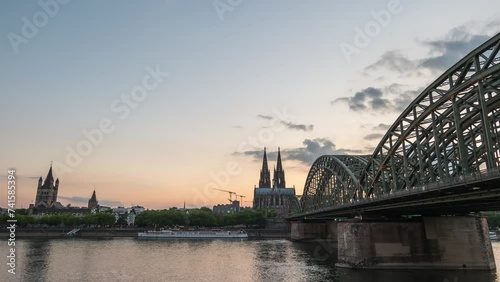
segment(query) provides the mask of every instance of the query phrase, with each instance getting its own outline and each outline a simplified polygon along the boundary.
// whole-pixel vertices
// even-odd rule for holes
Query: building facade
[[[223,215],[232,214],[240,212],[240,202],[235,200],[230,204],[222,204],[214,205],[213,208],[213,213],[217,215]]]
[[[291,211],[292,205],[296,197],[295,188],[286,188],[285,173],[282,165],[280,149],[278,148],[277,164],[274,170],[273,178],[271,182],[267,160],[266,147],[264,149],[262,168],[260,172],[259,186],[254,188],[254,198],[253,207],[254,209],[275,210],[280,217],[288,215]]]

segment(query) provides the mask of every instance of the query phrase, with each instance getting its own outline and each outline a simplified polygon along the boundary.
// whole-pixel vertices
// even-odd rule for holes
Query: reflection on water
[[[17,259],[17,265],[19,269],[30,270],[21,272],[16,275],[22,275],[22,281],[46,281],[46,274],[50,257],[51,246],[51,242],[47,240],[31,240],[27,242],[25,248],[26,254],[23,259],[19,257]]]
[[[19,240],[16,246],[17,258],[17,275],[7,274],[6,264],[0,265],[0,281],[348,281],[371,282],[386,281],[393,282],[398,281],[419,282],[423,281],[448,282],[472,281],[479,282],[496,282],[497,272],[463,270],[455,271],[389,270],[358,270],[335,268],[336,256],[336,248],[323,242],[296,243],[285,240],[239,241],[205,240],[139,240],[128,238],[102,239],[72,239],[33,240]],[[500,258],[500,244],[493,243],[495,258]],[[0,252],[6,254],[8,249],[7,244],[0,244]]]

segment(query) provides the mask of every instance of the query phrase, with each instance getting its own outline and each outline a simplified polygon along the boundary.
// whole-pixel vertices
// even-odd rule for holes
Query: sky
[[[7,182],[7,171],[12,168],[16,171],[16,207],[25,207],[34,202],[38,178],[45,178],[52,162],[55,177],[60,179],[58,200],[65,205],[86,206],[94,188],[100,205],[117,206],[141,205],[153,210],[176,206],[199,207],[227,203],[228,194],[215,189],[229,190],[245,196],[244,201],[252,201],[254,186],[258,184],[263,148],[267,148],[270,169],[276,164],[276,151],[281,148],[287,186],[296,188],[297,194],[301,196],[309,168],[316,158],[326,154],[371,154],[387,129],[422,90],[466,54],[500,31],[500,1],[490,1],[433,1],[388,0],[374,1],[217,0],[199,1],[92,1],[64,0],[19,1],[0,1],[0,133],[0,182]],[[7,188],[0,197],[0,207],[7,204]]]

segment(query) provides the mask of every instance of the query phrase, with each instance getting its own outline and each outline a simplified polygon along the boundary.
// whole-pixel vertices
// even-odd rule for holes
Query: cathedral
[[[254,200],[253,207],[256,209],[271,210],[275,210],[279,216],[285,216],[290,213],[293,201],[296,195],[295,192],[295,188],[286,188],[285,175],[282,164],[280,149],[278,148],[277,164],[274,170],[272,182],[271,180],[267,161],[266,148],[264,148],[263,162],[258,186],[254,188]]]
[[[45,180],[42,185],[43,180],[41,175],[39,179],[34,207],[44,207],[49,208],[59,206],[61,205],[57,201],[57,197],[59,185],[59,179],[54,180],[52,172],[52,163],[49,170],[49,171]]]

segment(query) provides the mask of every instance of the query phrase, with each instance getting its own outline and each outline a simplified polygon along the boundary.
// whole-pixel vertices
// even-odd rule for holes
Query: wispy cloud
[[[314,125],[310,124],[311,125],[299,124],[295,124],[291,122],[289,122],[281,121],[281,124],[285,125],[288,129],[297,130],[307,131],[311,131],[314,129]]]
[[[377,124],[379,125],[373,127],[373,130],[387,130],[389,129],[391,125],[389,124],[379,123],[381,124]]]
[[[500,31],[500,21],[492,21],[490,22],[471,22],[465,25],[454,28],[441,38],[437,39],[418,40],[418,43],[429,49],[429,55],[416,59],[411,59],[400,50],[389,50],[373,63],[364,68],[364,74],[376,73],[376,80],[379,86],[369,85],[351,95],[341,97],[331,101],[331,105],[347,104],[350,110],[357,112],[382,113],[402,112],[421,92],[428,85],[410,86],[394,83],[384,86],[379,85],[380,81],[387,81],[384,76],[387,71],[399,73],[401,78],[419,77],[425,74],[432,77],[449,68],[466,55],[486,41],[493,35]]]
[[[417,69],[428,69],[434,71],[443,71],[449,68],[463,57],[486,41],[494,34],[500,32],[500,21],[492,21],[488,22],[473,22],[451,29],[443,38],[431,40],[420,40],[421,44],[429,48],[429,56],[417,59],[411,59],[398,50],[390,50],[386,52],[374,63],[366,67],[364,71],[374,71],[383,69],[402,73],[409,72],[413,72]]]
[[[87,205],[90,198],[90,196],[88,197],[74,196],[58,196],[58,199],[63,199],[71,202],[78,205],[82,204]],[[123,206],[123,203],[119,201],[109,200],[100,200],[98,199],[99,204],[102,205],[114,207],[115,206]]]
[[[272,120],[273,118],[272,116],[259,114],[258,116],[257,114],[257,117],[263,119],[268,120]]]
[[[364,137],[365,140],[377,140],[382,138],[384,134],[376,133],[371,133],[373,134],[369,134]]]

